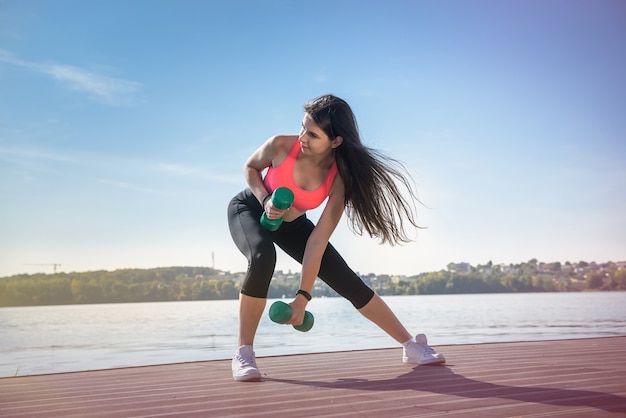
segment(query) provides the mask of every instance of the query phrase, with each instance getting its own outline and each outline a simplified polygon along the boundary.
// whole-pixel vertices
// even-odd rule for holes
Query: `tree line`
[[[0,278],[0,307],[19,306],[142,302],[237,299],[244,273],[233,274],[205,267],[170,267],[151,269],[126,269],[111,271],[22,275]],[[626,290],[626,263],[609,263],[601,264],[580,262],[575,264],[539,263],[533,259],[526,263],[505,266],[489,263],[483,266],[471,266],[467,263],[449,264],[447,270],[425,273],[409,277],[370,274],[360,277],[380,295],[410,295],[433,294],[580,291],[593,290]],[[299,288],[300,273],[285,273],[277,271],[268,294],[269,298],[292,297]],[[313,296],[333,297],[338,294],[318,279],[312,292]]]
[[[239,287],[233,278],[226,277],[220,272],[211,268],[195,267],[172,267],[170,268],[144,269],[126,269],[111,271],[97,271],[77,273],[68,273],[17,275],[0,279],[0,306],[19,306],[143,302],[201,300],[233,299],[238,297]]]
[[[600,264],[583,262],[573,263],[539,263],[535,258],[525,263],[505,265],[495,265],[491,262],[474,267],[466,263],[449,263],[447,270],[425,273],[405,279],[391,280],[378,286],[374,284],[372,287],[380,294],[400,295],[435,294],[492,293],[527,292],[590,291],[626,291],[626,263],[615,263],[611,262]]]

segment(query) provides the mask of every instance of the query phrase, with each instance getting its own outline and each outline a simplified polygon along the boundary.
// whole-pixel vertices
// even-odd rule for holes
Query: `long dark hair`
[[[365,231],[372,237],[378,237],[383,243],[387,242],[392,245],[411,241],[405,230],[406,222],[417,228],[414,211],[414,203],[418,201],[405,168],[400,162],[362,144],[355,116],[347,102],[333,95],[325,95],[305,103],[304,110],[328,136],[332,140],[338,136],[343,137],[343,143],[335,149],[335,158],[339,174],[344,182],[346,211],[352,230],[361,235]],[[401,193],[398,184],[402,185],[408,192],[413,201],[409,202]]]

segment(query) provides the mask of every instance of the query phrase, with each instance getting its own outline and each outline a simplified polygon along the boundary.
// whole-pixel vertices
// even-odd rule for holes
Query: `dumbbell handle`
[[[283,187],[278,187],[273,193],[271,198],[273,206],[281,210],[285,210],[289,208],[293,202],[294,198],[294,194],[289,188]],[[277,219],[269,219],[265,211],[264,211],[261,217],[260,222],[262,226],[266,229],[270,231],[275,231],[279,228],[283,221],[282,217]]]
[[[291,318],[293,312],[291,306],[281,301],[277,301],[272,304],[270,308],[269,315],[271,320],[276,323],[283,324],[287,323]],[[313,326],[314,322],[314,317],[309,311],[305,311],[304,319],[302,325],[293,325],[294,328],[299,331],[306,332],[310,330]]]

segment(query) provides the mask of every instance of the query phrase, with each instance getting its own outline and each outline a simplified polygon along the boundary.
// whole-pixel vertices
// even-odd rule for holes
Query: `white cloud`
[[[94,99],[104,104],[116,106],[121,105],[131,105],[136,103],[136,94],[139,90],[141,86],[139,83],[111,77],[99,75],[79,68],[62,65],[48,65],[41,67],[42,72],[50,75],[57,80],[66,83],[71,89],[88,93]]]
[[[9,51],[0,50],[0,61],[17,66],[26,68],[39,73],[49,76],[58,81],[68,86],[70,89],[86,93],[94,100],[103,104],[114,106],[127,106],[136,104],[138,101],[137,94],[141,88],[141,84],[137,82],[98,74],[81,68],[67,65],[29,62],[22,60]]]
[[[36,167],[42,168],[54,164],[60,164],[86,168],[91,172],[109,173],[112,177],[121,174],[135,176],[140,179],[148,176],[152,179],[156,174],[167,178],[181,178],[187,180],[223,184],[241,184],[241,177],[237,175],[216,173],[202,167],[186,164],[163,162],[138,158],[128,158],[119,156],[76,151],[59,152],[39,147],[17,146],[0,146],[0,161],[5,161],[11,165],[23,167],[32,169]],[[159,193],[158,190],[135,185],[131,183],[104,179],[101,183],[146,193]]]

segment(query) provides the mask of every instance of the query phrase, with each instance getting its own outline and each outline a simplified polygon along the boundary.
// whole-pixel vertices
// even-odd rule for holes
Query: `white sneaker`
[[[243,345],[237,349],[232,360],[232,367],[233,379],[236,381],[252,382],[261,380],[261,374],[256,364],[255,355],[252,345]]]
[[[409,346],[404,348],[403,353],[403,362],[407,363],[425,365],[443,364],[446,361],[443,355],[435,352],[427,343],[427,337],[423,334],[418,334],[415,338],[415,342],[411,342]]]

